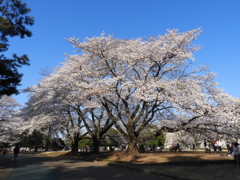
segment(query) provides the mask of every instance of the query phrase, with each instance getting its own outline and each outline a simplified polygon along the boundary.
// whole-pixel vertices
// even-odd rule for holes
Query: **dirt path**
[[[112,165],[105,161],[95,162],[76,160],[59,158],[55,157],[45,157],[37,155],[20,155],[17,161],[14,161],[6,156],[4,158],[0,157],[1,163],[6,164],[5,168],[0,171],[0,176],[1,180],[37,180],[35,179],[44,180],[76,180],[87,179],[104,180],[108,179],[121,180],[135,179],[142,180],[148,179],[155,180],[169,180],[169,178],[159,176],[145,173],[141,171],[137,171],[131,168],[124,168],[116,164]],[[13,162],[11,166],[12,167],[8,166],[10,161]],[[7,170],[11,169],[11,171]]]

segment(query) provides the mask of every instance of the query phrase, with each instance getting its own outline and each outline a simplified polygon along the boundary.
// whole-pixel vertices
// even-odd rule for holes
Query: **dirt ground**
[[[194,152],[167,152],[145,153],[134,156],[125,156],[121,153],[115,153],[108,157],[111,160],[129,162],[126,164],[130,164],[145,171],[147,173],[151,172],[166,176],[174,179],[195,180],[213,180],[211,179],[226,180],[231,179],[240,180],[240,168],[236,167],[234,160],[232,156],[228,156],[227,153],[216,153]]]
[[[233,158],[225,155],[220,157],[220,154],[214,154],[199,152],[164,152],[148,153],[144,153],[133,156],[127,156],[122,153],[118,152],[120,153],[115,153],[109,156],[110,161],[111,160],[116,160],[134,163],[137,164],[144,164],[163,163],[175,163],[186,162],[184,163],[193,162],[206,162],[229,160]]]
[[[135,155],[127,155],[123,152],[101,152],[97,154],[91,153],[79,153],[75,154],[63,152],[59,152],[59,156],[66,157],[76,159],[80,159],[92,161],[98,161],[107,160],[115,162],[127,162],[137,164],[144,164],[165,163],[190,163],[194,162],[196,163],[203,162],[208,163],[222,161],[220,162],[225,161],[231,163],[233,163],[233,157],[229,156],[227,156],[225,152],[221,154],[217,153],[193,152],[189,151],[183,152],[170,152],[164,151],[162,152],[154,152],[142,153]]]
[[[50,152],[42,153],[42,155],[58,156],[68,158],[91,161],[109,161],[109,163],[118,164],[128,167],[132,168],[139,169],[147,173],[153,173],[169,177],[173,179],[196,180],[213,180],[211,179],[226,180],[231,179],[240,180],[240,168],[236,167],[234,160],[232,156],[227,156],[225,152],[221,154],[221,157],[219,153],[191,152],[193,151],[179,152],[166,152],[160,152],[144,153],[132,156],[127,156],[122,152],[102,152],[98,154],[88,153],[79,153],[75,154],[63,152]]]

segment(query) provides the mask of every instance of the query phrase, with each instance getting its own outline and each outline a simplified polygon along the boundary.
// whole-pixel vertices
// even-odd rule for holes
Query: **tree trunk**
[[[75,141],[74,141],[71,146],[72,148],[71,152],[75,152],[74,153],[78,152],[78,140],[77,142]]]
[[[139,154],[138,147],[136,142],[132,142],[130,141],[128,142],[128,146],[126,152],[126,153],[130,155],[134,155]]]
[[[46,141],[45,147],[45,151],[48,151],[49,149],[50,144],[50,140],[48,138]]]
[[[72,139],[72,145],[71,143],[72,150],[71,151],[75,153],[79,152],[78,151],[78,144],[81,138],[80,139],[80,134],[79,133],[75,133],[73,138]]]
[[[99,152],[100,140],[99,138],[95,137],[93,137],[93,151],[94,153],[98,153]]]
[[[34,148],[34,152],[37,152],[38,150],[38,145],[35,145]]]

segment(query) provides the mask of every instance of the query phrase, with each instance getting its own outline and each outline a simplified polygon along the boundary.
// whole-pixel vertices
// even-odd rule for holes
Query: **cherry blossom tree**
[[[31,125],[28,128],[34,129],[35,128],[51,126],[57,132],[61,131],[62,134],[65,134],[72,144],[72,151],[76,152],[78,149],[78,143],[81,139],[86,138],[86,134],[92,138],[93,142],[93,151],[98,153],[101,140],[103,136],[113,125],[109,118],[107,119],[103,112],[100,108],[96,109],[91,109],[85,110],[79,100],[75,98],[74,93],[65,83],[61,84],[62,81],[55,77],[56,74],[52,74],[51,76],[46,76],[42,82],[38,86],[32,87],[25,91],[32,92],[26,110],[26,114],[31,114],[30,121],[29,121]],[[53,83],[47,83],[49,82],[55,82]]]
[[[167,34],[163,36],[152,37],[145,40],[140,38],[127,40],[114,38],[112,35],[106,36],[103,34],[99,37],[88,38],[83,42],[79,42],[79,39],[72,38],[68,40],[83,54],[69,56],[63,67],[58,72],[60,77],[66,77],[62,80],[81,92],[81,97],[84,102],[85,108],[99,107],[103,107],[116,128],[128,141],[128,152],[133,153],[137,152],[137,143],[145,138],[139,138],[139,134],[143,131],[146,126],[158,120],[162,117],[168,118],[173,116],[176,122],[181,116],[181,111],[186,110],[185,104],[197,103],[203,106],[204,94],[201,90],[208,86],[206,80],[211,79],[211,74],[204,74],[208,69],[204,67],[196,68],[193,64],[193,53],[201,47],[192,44],[192,41],[201,33],[201,29],[195,29],[181,34],[176,30],[169,30]],[[192,87],[202,96],[198,98],[199,94],[182,93]],[[204,116],[204,110],[199,115],[195,115],[194,119]],[[201,102],[192,102],[195,100]]]
[[[78,151],[78,143],[81,139],[86,138],[86,134],[88,134],[87,137],[91,137],[93,141],[93,151],[98,153],[101,140],[103,136],[113,125],[109,118],[104,114],[103,108],[91,108],[87,109],[85,108],[81,99],[81,93],[79,90],[75,90],[73,86],[66,81],[63,80],[63,75],[60,71],[65,71],[65,68],[61,68],[57,67],[54,73],[50,74],[48,70],[41,73],[45,76],[42,80],[37,86],[33,86],[25,90],[27,92],[31,92],[30,99],[27,104],[26,113],[27,115],[31,114],[30,122],[31,124],[28,128],[33,129],[37,127],[51,127],[53,131],[57,132],[61,131],[61,133],[66,135],[72,144],[72,151]]]
[[[31,92],[30,98],[26,106],[23,111],[25,115],[27,126],[25,126],[26,129],[30,129],[32,131],[40,128],[44,129],[48,129],[53,135],[58,136],[58,134],[61,134],[67,138],[70,142],[72,147],[71,147],[73,152],[78,152],[78,145],[79,141],[85,137],[86,133],[82,131],[83,125],[82,119],[77,113],[75,108],[62,99],[61,93],[53,89],[49,86],[45,86],[44,81],[36,86],[27,89],[26,91]],[[62,92],[62,94],[66,95],[66,92]]]
[[[18,132],[19,128],[20,127],[22,123],[22,119],[18,117],[17,116],[17,108],[21,106],[16,101],[16,100],[9,96],[2,96],[0,99],[0,141],[2,142],[6,142],[12,136],[13,132]]]
[[[199,66],[194,63],[194,52],[202,48],[192,43],[201,33],[201,29],[195,29],[193,30],[181,33],[177,30],[169,30],[165,35],[156,37],[131,39],[120,39],[110,35],[106,36],[104,33],[99,37],[87,38],[81,43],[79,39],[73,38],[67,40],[73,44],[79,54],[67,56],[66,60],[61,67],[57,67],[53,73],[42,81],[34,90],[35,95],[40,96],[39,100],[44,101],[53,106],[55,110],[55,114],[60,114],[62,106],[70,106],[75,112],[76,117],[81,119],[88,132],[94,137],[97,133],[93,133],[96,129],[100,130],[104,123],[109,125],[113,124],[116,129],[128,142],[128,146],[127,153],[137,153],[137,144],[159,134],[159,132],[152,132],[152,135],[142,136],[143,132],[149,124],[158,124],[161,129],[171,129],[171,131],[179,131],[194,128],[204,128],[208,130],[222,131],[224,134],[223,126],[230,127],[232,126],[237,127],[239,119],[239,100],[236,99],[223,92],[215,81],[215,74],[210,72],[206,66]],[[43,112],[43,114],[49,110],[48,105]],[[59,103],[50,103],[56,101],[57,98]]]
[[[238,98],[235,98],[226,93],[222,92],[224,91],[213,84],[215,84],[211,79],[212,84],[208,84],[204,89],[201,89],[202,95],[194,90],[196,94],[199,94],[195,98],[195,100],[190,103],[186,104],[182,104],[182,102],[178,101],[179,105],[183,106],[183,111],[179,112],[179,114],[181,113],[180,119],[177,121],[166,120],[161,122],[161,125],[167,126],[166,130],[167,129],[171,131],[186,131],[190,133],[193,131],[201,131],[201,134],[208,136],[208,134],[216,134],[219,136],[225,136],[239,138],[239,112],[240,108],[239,103],[240,102]],[[193,93],[194,92],[189,89],[186,94]],[[191,100],[193,100],[194,97],[191,97]]]

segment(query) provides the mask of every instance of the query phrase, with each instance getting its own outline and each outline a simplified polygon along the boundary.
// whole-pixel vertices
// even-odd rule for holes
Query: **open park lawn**
[[[169,152],[163,151],[165,152],[144,153],[133,156],[127,156],[122,152],[102,152],[98,154],[86,153],[81,153],[73,154],[69,152],[45,152],[40,155],[49,156],[58,156],[68,158],[84,160],[95,161],[109,161],[109,163],[117,163],[120,165],[127,166],[131,168],[135,168],[140,169],[146,172],[152,172],[177,179],[176,176],[180,179],[209,180],[215,179],[219,180],[238,179],[240,180],[240,168],[237,168],[234,161],[232,156],[228,156],[223,152],[221,157],[219,153],[190,152],[189,151],[183,152]]]

